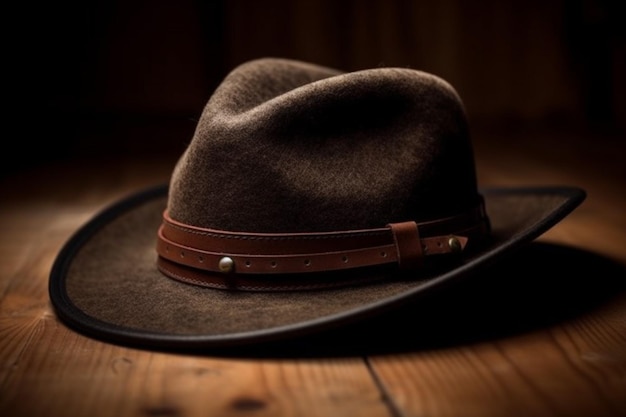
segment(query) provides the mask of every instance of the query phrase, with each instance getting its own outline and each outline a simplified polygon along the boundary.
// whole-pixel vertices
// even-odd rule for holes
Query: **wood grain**
[[[0,207],[0,415],[9,417],[72,416],[388,416],[626,416],[626,291],[616,283],[597,303],[587,305],[558,320],[525,326],[511,323],[518,331],[494,333],[476,340],[362,356],[324,354],[317,358],[243,357],[220,355],[189,355],[138,350],[95,341],[70,330],[57,320],[50,306],[47,291],[48,273],[57,253],[75,230],[103,207],[132,191],[167,180],[175,159],[171,156],[141,160],[118,158],[44,167],[3,179],[0,188],[3,197]],[[607,140],[589,152],[583,137],[570,141],[565,153],[554,152],[556,139],[544,134],[522,145],[513,134],[504,142],[496,135],[487,135],[476,144],[479,179],[484,185],[570,184],[583,186],[590,194],[583,205],[559,225],[539,240],[582,250],[619,265],[626,265],[626,177],[622,159],[625,145],[618,140]],[[601,271],[583,271],[590,289],[602,281]],[[624,276],[614,276],[615,283],[624,282]],[[512,317],[524,321],[524,313]],[[624,269],[611,269],[619,275]]]
[[[521,336],[463,347],[402,355],[370,358],[373,369],[385,383],[384,388],[396,401],[402,415],[471,416],[555,416],[626,416],[626,395],[624,377],[626,370],[626,323],[623,310],[626,299],[623,295],[610,305],[597,312],[556,327]]]
[[[25,343],[21,359],[15,362],[8,382],[3,387],[3,415],[45,416],[56,409],[66,416],[204,416],[208,415],[233,416],[252,414],[262,416],[325,416],[337,413],[344,415],[388,415],[384,405],[379,401],[379,394],[360,358],[338,359],[312,362],[302,361],[239,360],[145,352],[91,341],[69,331],[49,315],[38,321],[39,330],[31,332],[30,342]]]

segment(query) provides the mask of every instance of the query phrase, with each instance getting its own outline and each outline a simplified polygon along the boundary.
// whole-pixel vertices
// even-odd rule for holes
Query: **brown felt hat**
[[[157,348],[230,346],[281,340],[361,320],[403,304],[419,302],[419,296],[480,272],[482,268],[551,228],[583,201],[586,193],[575,187],[481,189],[477,184],[472,146],[463,105],[455,90],[444,80],[427,73],[407,68],[378,68],[347,73],[294,60],[267,58],[244,63],[229,73],[208,101],[191,142],[174,169],[169,184],[140,191],[103,210],[76,233],[60,252],[50,274],[50,298],[59,317],[75,330],[106,341]],[[437,294],[445,304],[445,290]]]

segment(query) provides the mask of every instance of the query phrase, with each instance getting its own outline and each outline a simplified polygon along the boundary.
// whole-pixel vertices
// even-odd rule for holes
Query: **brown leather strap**
[[[159,266],[164,273],[178,279],[171,272],[177,264],[184,267],[174,274],[179,275],[191,267],[196,277],[201,272],[235,274],[292,274],[333,271],[387,264],[398,264],[401,269],[413,269],[421,266],[425,257],[464,251],[470,237],[483,234],[486,227],[486,218],[481,204],[475,209],[460,215],[422,223],[408,222],[390,224],[386,228],[315,233],[292,233],[278,234],[233,232],[202,228],[184,224],[171,219],[166,211],[163,215],[163,222],[158,233],[157,251],[162,261]]]
[[[442,236],[426,238],[416,241],[411,241],[408,236],[401,236],[397,243],[393,241],[384,245],[364,248],[306,253],[268,254],[240,253],[232,251],[213,251],[200,249],[173,242],[164,236],[164,227],[160,227],[157,250],[160,256],[173,262],[199,269],[216,272],[234,272],[248,274],[263,274],[317,272],[346,269],[392,263],[399,263],[402,268],[407,269],[419,263],[420,256],[410,253],[414,248],[419,247],[431,254],[452,253],[449,243],[450,238],[457,238],[462,248],[466,245],[467,239],[460,236]],[[393,227],[403,229],[407,227],[395,225]],[[338,241],[343,245],[347,241]]]

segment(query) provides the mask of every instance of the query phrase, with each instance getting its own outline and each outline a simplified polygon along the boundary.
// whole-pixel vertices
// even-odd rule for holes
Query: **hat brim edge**
[[[70,237],[61,249],[53,263],[49,277],[48,291],[54,312],[64,324],[80,333],[97,340],[127,346],[164,350],[179,350],[232,347],[275,342],[282,339],[293,339],[353,322],[382,313],[434,290],[442,290],[459,278],[466,278],[508,255],[525,244],[531,242],[561,221],[585,200],[587,194],[582,188],[570,186],[552,186],[505,188],[485,188],[480,192],[487,195],[528,194],[526,193],[564,196],[563,202],[538,222],[517,235],[466,263],[434,278],[423,284],[408,291],[371,303],[366,306],[311,320],[267,329],[220,335],[173,335],[123,327],[100,320],[87,314],[77,307],[67,295],[64,277],[77,251],[102,227],[122,213],[146,201],[166,195],[169,188],[165,183],[141,190],[117,201],[100,211]]]

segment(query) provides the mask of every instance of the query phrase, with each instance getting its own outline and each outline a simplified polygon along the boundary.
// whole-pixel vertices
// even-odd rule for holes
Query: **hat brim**
[[[274,341],[301,336],[372,316],[409,302],[416,302],[419,297],[471,276],[523,244],[532,241],[564,218],[585,199],[585,191],[575,187],[505,188],[482,190],[493,233],[491,243],[450,269],[428,277],[390,276],[362,285],[330,289],[283,292],[253,292],[217,290],[182,283],[163,276],[156,268],[156,234],[167,199],[167,185],[144,190],[121,200],[95,216],[71,237],[59,253],[53,265],[49,280],[49,293],[52,304],[59,318],[70,327],[86,335],[108,342],[159,349],[224,347]]]

